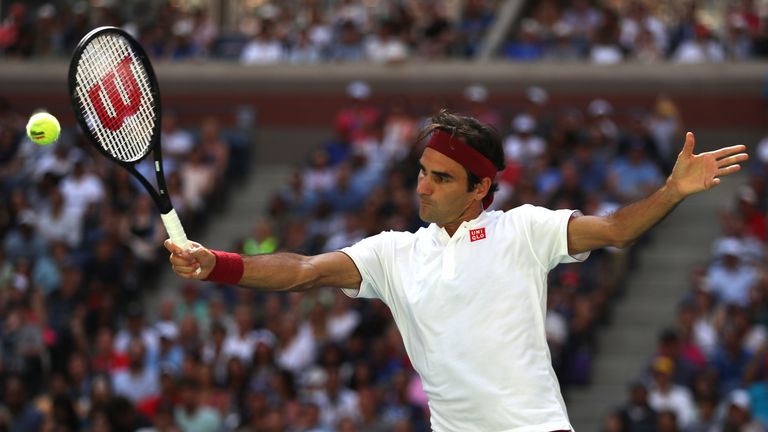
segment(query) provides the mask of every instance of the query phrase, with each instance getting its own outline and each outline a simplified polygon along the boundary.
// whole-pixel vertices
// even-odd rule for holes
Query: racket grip
[[[171,211],[166,214],[161,214],[161,218],[165,226],[167,232],[172,242],[178,245],[186,251],[189,247],[189,242],[185,232],[175,209],[171,209]]]

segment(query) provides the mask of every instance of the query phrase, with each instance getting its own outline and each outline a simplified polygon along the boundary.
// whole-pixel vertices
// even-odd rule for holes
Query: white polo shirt
[[[423,383],[429,402],[432,429],[436,431],[547,431],[572,429],[552,365],[544,331],[547,273],[559,263],[585,259],[588,254],[570,258],[567,251],[567,226],[573,210],[553,210],[525,205],[506,212],[497,211],[483,212],[474,220],[462,224],[451,238],[444,229],[432,224],[415,232],[384,232],[341,250],[353,260],[363,277],[359,290],[342,290],[352,297],[379,298],[389,306],[403,338],[406,350]]]

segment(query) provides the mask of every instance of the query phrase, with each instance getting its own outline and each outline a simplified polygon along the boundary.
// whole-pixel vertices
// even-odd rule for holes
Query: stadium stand
[[[150,202],[127,174],[96,156],[76,130],[68,130],[52,149],[42,149],[22,137],[26,112],[18,112],[11,101],[0,99],[0,228],[3,244],[0,260],[0,429],[35,430],[57,426],[73,430],[166,430],[415,431],[428,429],[427,403],[384,304],[354,301],[325,289],[309,294],[265,295],[230,287],[185,286],[179,297],[164,297],[151,314],[135,299],[154,282],[166,256],[159,246],[165,236]],[[90,8],[81,3],[16,2],[1,13],[0,62],[66,58],[87,29],[106,24],[122,26],[138,34],[155,62],[223,61],[242,64],[350,62],[391,63],[473,58],[501,2],[339,2],[263,2],[224,33],[205,11],[152,2],[146,11],[104,1]],[[659,349],[632,387],[631,400],[606,419],[605,430],[764,430],[767,423],[765,381],[766,293],[765,262],[768,141],[763,141],[748,182],[722,217],[723,237],[713,246],[711,260],[692,271],[690,295],[680,303],[677,326],[659,335]],[[564,110],[553,108],[547,88],[528,87],[521,110],[503,113],[489,103],[486,86],[468,85],[458,109],[504,130],[507,162],[495,208],[507,209],[525,202],[600,214],[632,201],[663,181],[683,127],[681,111],[672,98],[662,97],[619,118],[609,98]],[[254,228],[234,245],[245,255],[285,250],[312,254],[336,249],[384,229],[415,230],[423,224],[414,210],[412,193],[420,149],[414,135],[433,113],[398,98],[387,104],[371,99],[371,84],[356,80],[347,87],[347,103],[327,126],[335,135],[313,149],[282,189],[274,191],[266,213],[254,216]],[[553,1],[532,2],[499,55],[511,61],[673,62],[742,61],[763,56],[765,29],[750,2],[741,3],[706,26],[691,19],[702,15],[689,8],[675,15],[634,2],[615,2],[617,10],[578,0],[570,8]],[[563,388],[589,386],[598,346],[596,332],[612,320],[611,309],[643,243],[629,250],[597,250],[585,265],[559,267],[549,277],[547,332],[555,368]],[[175,205],[193,236],[228,205],[228,196],[247,178],[248,142],[239,130],[227,130],[214,115],[197,124],[182,124],[170,110],[163,115],[167,174]]]

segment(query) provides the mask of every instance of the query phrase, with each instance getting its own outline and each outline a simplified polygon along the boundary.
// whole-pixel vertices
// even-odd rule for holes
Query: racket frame
[[[173,209],[164,175],[160,139],[162,107],[158,82],[152,65],[146,53],[139,43],[125,31],[117,27],[103,26],[90,31],[78,44],[73,54],[69,69],[68,81],[70,92],[71,102],[75,116],[83,132],[99,152],[131,173],[144,187],[150,195],[163,215],[170,213]],[[129,44],[146,72],[149,83],[149,88],[155,107],[152,114],[154,122],[150,143],[143,155],[134,161],[126,162],[115,157],[102,147],[100,142],[90,129],[81,107],[81,101],[75,90],[78,84],[76,78],[77,72],[84,51],[94,39],[108,33],[116,34]],[[150,152],[153,154],[155,175],[157,183],[156,189],[134,166],[142,161]]]

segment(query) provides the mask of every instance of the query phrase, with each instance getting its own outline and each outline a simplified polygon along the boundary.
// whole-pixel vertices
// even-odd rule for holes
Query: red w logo
[[[137,113],[141,103],[141,92],[135,77],[130,70],[130,66],[132,62],[132,58],[128,56],[120,62],[115,71],[110,72],[102,78],[101,84],[97,83],[92,86],[88,91],[88,95],[103,126],[108,129],[114,131],[120,129],[125,119]],[[100,93],[104,89],[115,113],[113,117],[106,109]],[[116,73],[120,81],[123,89],[126,93],[128,98],[128,104],[123,98],[118,90],[116,83]]]

